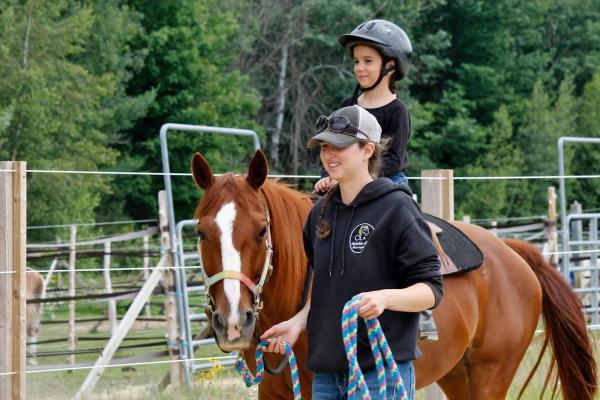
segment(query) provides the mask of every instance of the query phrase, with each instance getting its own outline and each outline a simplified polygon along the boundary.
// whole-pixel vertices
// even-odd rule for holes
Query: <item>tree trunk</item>
[[[278,96],[276,110],[276,127],[271,139],[270,158],[274,169],[280,169],[279,150],[279,146],[283,122],[285,107],[285,98],[286,94],[285,79],[287,67],[289,45],[287,42],[282,45],[280,64],[278,87]]]

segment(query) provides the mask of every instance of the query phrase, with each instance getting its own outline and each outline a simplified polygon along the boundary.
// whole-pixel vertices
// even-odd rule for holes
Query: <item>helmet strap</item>
[[[362,88],[359,83],[357,85],[354,92],[353,97],[353,102],[356,103],[361,91],[366,92],[371,90],[378,86],[386,75],[388,73],[392,71],[395,71],[395,66],[389,67],[385,67],[385,63],[384,63],[381,70],[378,78],[376,82],[371,86],[367,88]]]

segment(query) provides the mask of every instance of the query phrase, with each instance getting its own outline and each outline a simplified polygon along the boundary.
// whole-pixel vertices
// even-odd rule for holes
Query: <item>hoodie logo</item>
[[[367,243],[369,235],[374,231],[374,227],[367,223],[361,223],[353,229],[350,235],[349,240],[349,247],[352,252],[357,254],[361,253],[364,249]]]

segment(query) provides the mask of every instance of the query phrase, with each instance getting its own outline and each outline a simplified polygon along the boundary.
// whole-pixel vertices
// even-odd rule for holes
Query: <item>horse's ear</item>
[[[263,185],[267,177],[268,173],[268,163],[266,158],[263,152],[259,148],[250,161],[247,178],[246,178],[248,182],[253,188],[258,189]]]
[[[198,187],[205,190],[212,185],[214,179],[212,173],[212,172],[207,160],[197,151],[193,156],[191,164],[191,168],[194,181]]]

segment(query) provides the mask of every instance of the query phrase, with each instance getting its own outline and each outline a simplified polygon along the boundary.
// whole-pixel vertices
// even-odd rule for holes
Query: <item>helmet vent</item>
[[[375,22],[371,22],[371,23],[367,25],[366,30],[372,30],[375,25]]]

